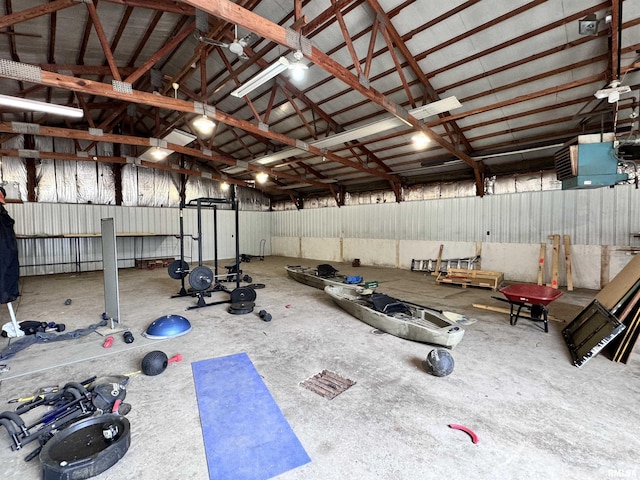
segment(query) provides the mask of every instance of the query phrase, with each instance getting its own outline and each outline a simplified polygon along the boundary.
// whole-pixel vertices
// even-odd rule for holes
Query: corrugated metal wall
[[[572,244],[633,246],[630,233],[640,232],[640,191],[631,185],[619,185],[614,188],[603,188],[583,190],[532,192],[475,197],[470,197],[355,206],[309,210],[273,212],[273,236],[279,237],[362,238],[477,242],[524,243],[546,242],[548,235],[556,233],[570,235]]]
[[[179,208],[127,207],[69,204],[28,203],[24,204],[8,204],[7,209],[16,222],[15,230],[18,237],[19,257],[22,276],[94,270],[102,269],[102,256],[101,241],[99,237],[82,237],[81,234],[100,234],[102,218],[114,218],[117,234],[136,233],[152,233],[156,236],[117,237],[118,266],[122,268],[135,266],[135,260],[143,258],[178,258],[180,254],[179,231]],[[260,239],[265,239],[265,254],[270,255],[271,224],[268,213],[253,211],[239,211],[239,224],[240,253],[258,254]],[[218,259],[229,259],[235,255],[235,216],[233,211],[219,209],[217,221]],[[185,259],[192,264],[198,262],[198,243],[192,239],[197,232],[197,208],[184,208]],[[214,233],[213,210],[202,208],[202,257],[205,262],[214,259]]]
[[[274,212],[240,211],[240,253],[261,255],[261,239],[265,240],[264,254],[271,254],[271,237],[356,238],[474,242],[521,243],[533,244],[547,241],[548,234],[569,234],[573,245],[599,245],[638,246],[638,239],[633,239],[630,234],[640,231],[640,191],[631,185],[620,185],[613,188],[582,190],[537,192],[392,203]],[[136,258],[179,257],[179,208],[169,208],[99,206],[95,205],[27,203],[6,205],[16,223],[16,234],[31,237],[19,240],[21,275],[73,272],[79,267],[83,270],[102,269],[100,238],[33,238],[70,234],[100,233],[101,218],[114,218],[118,233],[152,233],[165,236],[118,238],[119,267],[134,267]],[[235,252],[235,220],[233,211],[218,210],[217,234],[219,259],[232,258]],[[208,209],[202,209],[202,245],[204,262],[214,258],[213,213]],[[197,232],[196,209],[187,207],[184,211],[184,231],[187,236]],[[185,255],[190,262],[197,262],[198,243],[188,236],[185,240]]]

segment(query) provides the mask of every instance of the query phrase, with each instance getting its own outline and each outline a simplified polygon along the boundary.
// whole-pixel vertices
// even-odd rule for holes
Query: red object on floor
[[[109,348],[112,346],[114,339],[112,336],[110,336],[106,338],[103,344],[104,349],[105,348]]]
[[[499,290],[506,296],[509,301],[519,303],[526,303],[536,305],[547,305],[562,295],[562,291],[555,288],[531,284],[512,284]]]
[[[515,326],[523,308],[531,312],[531,317],[521,317],[536,321],[543,322],[544,326],[544,331],[548,333],[548,312],[547,305],[564,294],[560,290],[550,287],[532,284],[513,284],[500,289],[500,293],[504,294],[510,304],[510,324]]]
[[[479,440],[476,434],[470,429],[469,428],[462,425],[456,424],[449,424],[448,426],[453,429],[459,430],[464,432],[468,434],[474,444],[477,444]]]

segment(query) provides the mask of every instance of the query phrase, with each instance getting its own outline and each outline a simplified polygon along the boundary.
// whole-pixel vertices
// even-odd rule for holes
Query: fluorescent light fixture
[[[286,58],[281,56],[278,60],[265,69],[261,71],[238,88],[231,92],[231,95],[240,98],[246,95],[276,76],[289,68],[290,63]]]
[[[395,117],[391,117],[348,130],[316,141],[310,142],[309,144],[319,149],[332,147],[349,141],[362,138],[405,125],[406,123]],[[451,96],[444,99],[436,101],[409,111],[410,115],[419,120],[455,109],[462,107],[462,105],[455,96]],[[305,151],[294,147],[270,154],[264,156],[252,163],[257,163],[263,165],[269,165],[284,159],[305,153]],[[229,174],[237,174],[247,169],[240,167],[235,166],[226,168],[222,171]]]
[[[261,184],[263,184],[268,180],[269,176],[267,173],[263,172],[258,172],[255,176],[256,181]]]
[[[215,122],[210,119],[205,115],[202,115],[197,117],[192,123],[194,128],[200,133],[205,136],[210,136],[213,132],[215,126]]]
[[[339,133],[310,143],[313,146],[320,149],[331,147],[357,139],[363,138],[405,125],[406,123],[395,117],[374,122]],[[462,107],[462,106],[454,95],[445,99],[437,101],[415,109],[410,110],[409,114],[415,118],[421,120],[427,117]],[[291,148],[265,156],[255,162],[264,165],[269,164],[304,152],[303,150],[295,148]]]
[[[0,95],[0,105],[8,106],[25,110],[43,112],[72,117],[76,118],[80,118],[85,115],[81,109],[71,107],[32,100],[4,95]]]

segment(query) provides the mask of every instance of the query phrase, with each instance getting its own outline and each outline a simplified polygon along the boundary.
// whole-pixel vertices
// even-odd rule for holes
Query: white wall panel
[[[301,258],[301,237],[276,237],[275,235],[272,239],[272,254],[281,256],[297,258]]]
[[[357,258],[362,264],[369,265],[389,267],[395,267],[397,264],[397,241],[393,240],[381,239],[345,238],[343,244],[343,261],[350,262]]]
[[[300,241],[301,257],[304,258],[317,259],[329,261],[342,261],[342,256],[341,239],[337,238],[326,238],[304,237]]]

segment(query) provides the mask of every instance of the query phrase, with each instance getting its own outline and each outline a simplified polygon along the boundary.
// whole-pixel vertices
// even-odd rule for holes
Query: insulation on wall
[[[25,201],[27,197],[26,180],[26,167],[23,159],[16,157],[3,157],[0,157],[0,182],[11,186],[6,188],[8,195],[13,194],[9,198]],[[9,149],[22,149],[24,145],[24,138],[21,134],[4,142],[3,145]]]

